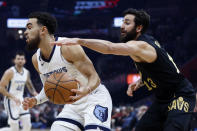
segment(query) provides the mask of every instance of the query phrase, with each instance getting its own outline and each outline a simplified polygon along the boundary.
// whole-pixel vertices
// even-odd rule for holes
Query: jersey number
[[[21,91],[22,91],[23,87],[25,86],[23,85],[18,85],[16,89],[16,90]]]
[[[154,88],[157,88],[157,86],[153,81],[151,78],[147,78],[147,80],[142,82],[145,84],[149,91],[150,91]]]

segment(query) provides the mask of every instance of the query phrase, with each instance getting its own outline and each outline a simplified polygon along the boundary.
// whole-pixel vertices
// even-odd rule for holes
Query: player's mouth
[[[121,35],[126,35],[128,33],[126,31],[122,30],[121,31]]]
[[[126,32],[121,31],[121,35],[123,36],[127,34]]]

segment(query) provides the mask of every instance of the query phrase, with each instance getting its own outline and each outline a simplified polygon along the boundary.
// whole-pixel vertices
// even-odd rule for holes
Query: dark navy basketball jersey
[[[160,100],[167,100],[171,99],[174,95],[175,91],[180,84],[183,79],[184,79],[183,75],[181,75],[179,70],[174,62],[172,58],[164,49],[160,47],[160,45],[157,40],[156,40],[151,36],[147,35],[143,34],[145,35],[141,35],[137,40],[138,41],[144,41],[148,43],[150,45],[155,48],[157,55],[157,59],[152,63],[135,62],[137,68],[141,76],[143,82],[149,91],[150,91],[154,90],[156,98]]]

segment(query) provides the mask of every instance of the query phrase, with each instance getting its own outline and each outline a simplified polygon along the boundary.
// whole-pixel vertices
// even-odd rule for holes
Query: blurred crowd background
[[[56,36],[76,37],[85,38],[96,38],[108,40],[115,42],[119,42],[119,38],[120,28],[114,24],[114,19],[118,17],[122,17],[122,13],[125,9],[130,8],[142,9],[148,12],[151,16],[151,21],[149,29],[147,33],[154,36],[173,58],[175,62],[182,72],[192,83],[196,91],[197,89],[197,8],[196,10],[197,1],[193,0],[41,0],[0,0],[0,76],[2,76],[4,71],[8,68],[13,65],[12,60],[17,50],[25,50],[27,62],[25,67],[30,70],[33,83],[38,92],[41,90],[42,86],[40,79],[31,62],[31,57],[34,52],[27,52],[25,49],[25,42],[23,34],[25,28],[9,27],[7,23],[9,18],[15,18],[26,19],[29,13],[33,11],[45,11],[54,15],[58,21],[58,27]],[[129,57],[125,57],[109,55],[103,55],[90,50],[86,48],[83,48],[92,61],[97,71],[101,78],[103,84],[105,84],[111,94],[114,106],[112,116],[112,128],[117,131],[126,130],[131,131],[135,126],[137,122],[145,112],[151,104],[152,100],[152,95],[143,87],[134,93],[134,97],[129,97],[125,94],[129,83],[133,81],[132,74],[136,74],[137,72],[132,61]],[[32,117],[32,122],[33,128],[49,128],[55,117],[61,110],[62,106],[46,103],[30,110]],[[7,116],[4,110],[3,103],[3,96],[0,94],[0,127],[7,125]],[[197,115],[195,112],[190,128],[197,128]],[[28,91],[24,95],[29,96]]]

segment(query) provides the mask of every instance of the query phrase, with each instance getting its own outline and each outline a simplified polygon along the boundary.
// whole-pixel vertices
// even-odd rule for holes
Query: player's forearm
[[[109,41],[104,40],[92,39],[80,39],[78,40],[78,44],[79,44],[86,47],[101,53],[106,54],[111,54],[111,46],[113,43]]]
[[[12,95],[13,94],[8,93],[6,89],[2,87],[0,87],[0,93],[2,93],[2,94],[10,99],[16,98]]]
[[[100,82],[100,79],[96,73],[95,75],[91,75],[88,79],[88,83],[87,87],[89,88],[89,92],[93,91],[95,89],[99,86]]]
[[[30,92],[34,97],[36,93],[37,95],[37,93],[32,83],[30,82],[29,81],[26,85],[28,89],[29,93]]]
[[[39,104],[45,103],[44,102],[48,101],[48,99],[44,91],[44,89],[43,87],[39,94],[35,96],[37,106]]]

